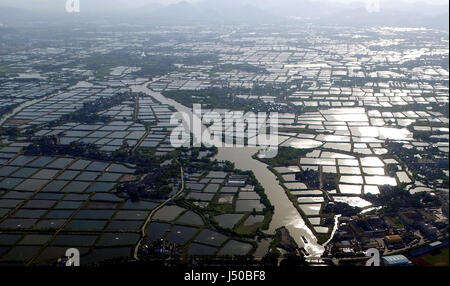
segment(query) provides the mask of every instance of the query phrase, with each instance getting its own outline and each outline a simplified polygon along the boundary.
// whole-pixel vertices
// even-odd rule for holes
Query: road
[[[158,211],[166,205],[175,198],[176,198],[181,194],[184,192],[185,187],[184,174],[184,170],[182,166],[180,166],[181,176],[181,187],[179,191],[173,196],[162,203],[151,211],[146,220],[141,228],[141,237],[135,247],[134,252],[133,258],[138,261],[138,251],[142,242],[144,239],[145,235],[145,231],[152,218],[157,211]]]

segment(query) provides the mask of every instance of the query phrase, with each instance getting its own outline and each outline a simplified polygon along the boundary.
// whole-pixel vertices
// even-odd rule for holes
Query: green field
[[[401,223],[399,218],[397,217],[391,217],[393,216],[389,217],[392,221],[396,225],[400,227],[404,227],[405,226]]]
[[[434,266],[449,266],[449,249],[448,247],[444,249],[440,252],[441,253],[435,255],[429,254],[422,256],[421,259],[428,264]]]

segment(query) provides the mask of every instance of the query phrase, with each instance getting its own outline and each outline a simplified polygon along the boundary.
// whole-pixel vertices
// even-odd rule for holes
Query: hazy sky
[[[117,8],[139,8],[148,4],[154,3],[167,4],[180,2],[182,0],[80,0],[81,5],[92,7],[96,9],[103,9],[107,10]],[[30,10],[38,10],[59,9],[65,6],[66,0],[0,0],[0,5],[4,5],[12,7],[27,8]],[[400,2],[406,2],[410,3],[419,2],[423,2],[431,4],[444,4],[448,3],[448,0],[380,0],[385,3]],[[256,6],[263,3],[275,5],[273,4],[284,0],[242,0],[242,2],[250,2]],[[354,2],[364,2],[367,0],[308,0],[311,1],[325,1],[345,3],[346,4]],[[211,1],[213,0],[185,0],[183,1],[192,2]],[[291,2],[296,0],[287,0]],[[95,5],[97,3],[100,5]]]
[[[60,2],[64,4],[65,0],[0,0],[0,4],[6,4],[10,6],[25,5],[28,3],[39,4],[56,3]],[[167,4],[181,2],[182,0],[108,0],[110,2],[119,2],[128,3],[131,5],[140,5],[148,3],[156,3]],[[411,3],[418,2],[423,2],[433,4],[443,4],[448,3],[448,0],[389,0],[395,2],[402,1]],[[357,2],[364,2],[367,0],[325,0],[332,2],[348,3]],[[276,2],[281,0],[243,0],[243,1],[248,1],[256,3],[260,1],[267,2]],[[80,0],[81,2],[85,1],[94,2],[106,2],[103,0]],[[204,0],[184,0],[182,1],[191,2],[195,2],[206,1]],[[312,1],[324,1],[322,0],[309,0]]]

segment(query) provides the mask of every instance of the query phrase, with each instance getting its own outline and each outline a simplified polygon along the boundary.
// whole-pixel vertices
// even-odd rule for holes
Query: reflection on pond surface
[[[323,144],[322,142],[310,139],[305,139],[291,138],[283,143],[281,146],[286,147],[292,147],[298,149],[307,149],[316,148],[322,146]]]
[[[361,193],[361,189],[362,189],[361,185],[351,185],[339,184],[339,189],[342,194],[351,194],[360,195]]]
[[[367,184],[374,185],[385,185],[396,186],[397,184],[396,179],[388,176],[366,176],[365,179]]]
[[[359,197],[349,197],[339,196],[335,196],[333,197],[336,202],[340,202],[345,203],[353,207],[365,208],[370,206],[373,205],[369,202]]]
[[[412,140],[412,134],[409,130],[404,128],[402,129],[397,128],[381,127],[376,127],[366,126],[362,127],[358,126],[359,127],[350,127],[352,135],[360,137],[371,137],[378,138],[384,140],[384,139],[397,140]]]
[[[219,255],[245,255],[249,253],[252,248],[252,245],[247,243],[239,242],[241,241],[230,240],[230,241],[226,243],[224,247],[220,250]]]

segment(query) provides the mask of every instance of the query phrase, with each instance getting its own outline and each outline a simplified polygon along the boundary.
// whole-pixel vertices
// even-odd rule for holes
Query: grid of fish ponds
[[[412,185],[417,186],[421,190],[427,190],[421,182],[415,181],[412,174],[393,158],[389,157],[385,144],[386,139],[403,143],[405,147],[410,148],[415,147],[419,149],[432,145],[414,139],[411,132],[405,127],[413,123],[419,124],[415,129],[439,132],[448,136],[448,128],[425,126],[431,122],[447,123],[448,121],[443,114],[431,110],[424,111],[385,112],[356,107],[353,108],[320,109],[316,112],[306,112],[293,118],[281,118],[280,127],[290,127],[290,132],[279,132],[288,138],[280,146],[313,150],[297,160],[299,164],[290,166],[275,166],[275,170],[282,178],[284,187],[289,193],[297,198],[296,204],[317,233],[329,233],[332,229],[324,223],[322,212],[325,206],[326,196],[337,202],[342,202],[368,210],[373,205],[360,197],[364,194],[379,194],[381,185],[396,186],[401,183],[409,185],[410,192],[414,192]],[[336,181],[336,189],[329,191],[309,188],[305,183],[296,180],[296,173],[310,169],[317,171],[326,176],[330,174]],[[448,153],[448,142],[439,142],[434,144],[441,152]],[[387,175],[387,165],[393,165],[397,167],[395,174]],[[310,132],[295,132],[296,128],[303,130],[310,130]]]
[[[130,121],[113,121],[106,124],[87,124],[69,123],[50,129],[44,129],[35,133],[36,136],[58,135],[60,144],[68,145],[73,142],[78,142],[95,144],[101,151],[110,152],[118,150],[123,146],[125,142],[130,146],[135,146],[146,133],[146,130],[144,125]]]
[[[230,178],[234,175],[226,172],[212,171],[206,174],[198,173],[187,174],[186,188],[184,196],[186,200],[203,209],[205,216],[209,213],[207,208],[210,204],[230,206],[225,214],[215,214],[214,219],[222,229],[235,229],[241,227],[260,227],[264,220],[262,213],[264,206],[260,201],[260,197],[254,190],[254,186],[247,185],[238,187],[230,183]],[[206,227],[202,216],[190,210],[174,205],[168,205],[157,211],[147,229],[148,235],[146,239],[149,243],[163,240],[183,247],[188,255],[248,255],[254,248],[251,243],[234,239]]]
[[[115,193],[115,188],[119,183],[136,180],[134,166],[79,159],[68,157],[26,156],[15,153],[21,150],[20,143],[1,148],[0,154],[16,154],[0,167],[0,264],[54,263],[57,258],[64,256],[67,248],[74,247],[79,249],[84,263],[92,263],[110,258],[123,257],[131,257],[133,249],[140,237],[139,231],[145,220],[157,203],[151,202],[134,202],[118,197]]]
[[[24,108],[19,112],[5,122],[4,126],[11,126],[23,129],[32,126],[39,126],[59,119],[64,115],[69,114],[81,108],[84,103],[94,101],[102,97],[105,98],[112,97],[113,95],[127,90],[127,89],[96,87],[98,88],[78,88],[59,93],[39,101]]]

